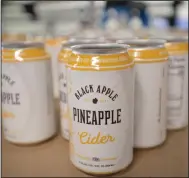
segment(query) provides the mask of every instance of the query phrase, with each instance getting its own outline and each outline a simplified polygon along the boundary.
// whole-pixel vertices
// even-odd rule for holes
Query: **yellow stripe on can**
[[[185,42],[173,43],[169,42],[165,43],[167,44],[165,45],[169,53],[169,54],[176,55],[180,55],[184,54],[188,52],[188,43],[186,40]]]
[[[72,53],[69,58],[68,64],[67,65],[73,70],[80,70],[87,71],[85,70],[98,71],[119,70],[125,69],[133,67],[134,63],[132,57],[131,59],[126,51],[125,53],[113,54],[102,55],[84,54],[76,54]]]
[[[63,62],[63,63],[67,64],[68,61],[70,56],[71,56],[72,53],[71,49],[61,49],[61,50],[58,56],[58,60],[59,62]]]
[[[2,53],[2,62],[6,63],[11,62],[11,63],[18,62],[28,62],[44,60],[49,60],[50,58],[50,56],[45,52],[44,48],[43,43],[25,42],[21,42],[17,43],[9,43],[3,44]]]
[[[130,57],[134,59],[135,63],[153,63],[167,61],[168,59],[168,53],[165,47],[165,40],[158,40],[140,39],[133,39],[131,40],[118,40],[117,43],[129,45],[129,47],[128,52]]]

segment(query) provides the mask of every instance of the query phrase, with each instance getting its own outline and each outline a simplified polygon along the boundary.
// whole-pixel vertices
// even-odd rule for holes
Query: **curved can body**
[[[68,64],[68,98],[70,118],[70,158],[75,167],[87,173],[100,175],[105,174],[111,174],[119,171],[127,167],[132,162],[133,156],[133,107],[134,91],[134,80],[133,61],[128,56],[125,46],[112,44],[96,44],[91,45],[81,45],[73,47],[73,53]],[[121,48],[122,52],[119,51]]]
[[[59,83],[60,107],[60,124],[61,134],[64,139],[69,140],[69,117],[68,104],[67,87],[67,63],[71,54],[71,49],[69,48],[62,48],[59,54]]]
[[[2,110],[3,126],[5,139],[11,142],[18,144],[34,144],[46,140],[55,135],[56,131],[56,127],[54,115],[53,95],[52,90],[52,80],[50,70],[51,72],[50,57],[45,53],[43,45],[40,43],[14,43],[10,44],[3,45],[2,54]]]
[[[188,124],[188,42],[185,38],[185,40],[179,39],[181,40],[173,40],[169,41],[166,43],[166,47],[169,53],[169,63],[168,80],[169,78],[168,87],[168,129],[180,129],[187,126]]]
[[[128,51],[130,56],[135,60],[135,96],[134,119],[134,148],[149,148],[157,146],[161,144],[165,141],[166,137],[167,109],[166,111],[167,97],[167,76],[168,58],[168,54],[164,46],[164,41],[156,41],[144,40],[141,39],[137,40],[132,40],[132,43],[125,43],[131,46]]]

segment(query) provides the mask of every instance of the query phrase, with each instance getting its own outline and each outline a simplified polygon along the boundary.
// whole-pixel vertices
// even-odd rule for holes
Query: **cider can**
[[[100,43],[101,40],[90,39],[86,39],[80,38],[81,39],[77,39],[69,41],[63,44],[62,43],[61,51],[60,49],[58,60],[59,58],[59,74],[58,78],[59,82],[59,89],[60,107],[60,124],[61,134],[64,139],[69,140],[69,118],[67,98],[67,65],[69,58],[72,53],[71,47],[75,45],[81,44]]]
[[[133,89],[134,87],[134,69],[133,71],[134,62],[128,55],[126,46],[124,45],[112,43],[105,43],[99,44],[85,44],[77,45],[72,47],[72,53],[68,62],[68,70],[67,74],[68,84],[68,102],[70,118],[70,159],[74,166],[86,173],[94,175],[106,175],[118,172],[124,169],[132,162],[133,156],[133,110],[132,106],[134,95]]]
[[[3,44],[2,51],[2,119],[4,134],[5,139],[13,143],[18,144],[35,144],[46,140],[50,138],[56,134],[56,127],[54,115],[53,94],[52,87],[52,83],[50,58],[45,51],[43,43],[34,43],[36,42],[26,43],[22,42],[16,43],[9,43]]]
[[[167,40],[166,47],[168,51],[169,55],[169,59],[168,80],[169,78],[168,87],[168,126],[167,124],[168,129],[180,129],[186,127],[188,124],[188,39],[183,37],[184,38],[174,37],[170,37],[168,38],[164,38]]]
[[[166,128],[167,116],[166,112],[167,98],[167,83],[168,57],[168,53],[165,47],[165,40],[155,40],[139,39],[135,39],[137,40],[118,41],[118,43],[123,43],[129,45],[130,47],[128,50],[129,55],[134,59],[135,63],[135,96],[134,119],[134,148],[148,148],[157,146],[161,144],[165,141],[166,137]]]

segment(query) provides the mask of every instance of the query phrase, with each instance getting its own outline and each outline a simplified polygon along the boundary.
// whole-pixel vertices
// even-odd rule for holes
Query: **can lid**
[[[95,44],[86,44],[76,45],[71,47],[73,53],[76,54],[91,54],[91,55],[95,54],[100,55],[104,55],[109,54],[107,55],[114,54],[118,54],[127,52],[127,47],[128,47],[127,45],[112,43],[103,43],[97,44],[93,43]]]
[[[116,42],[119,44],[126,44],[133,48],[134,49],[139,50],[154,49],[160,48],[164,47],[164,45],[166,42],[166,40],[156,39],[129,39],[131,40],[127,39],[125,40],[117,40]]]
[[[5,49],[21,49],[36,48],[44,48],[44,43],[40,42],[6,42],[2,44],[2,47]]]

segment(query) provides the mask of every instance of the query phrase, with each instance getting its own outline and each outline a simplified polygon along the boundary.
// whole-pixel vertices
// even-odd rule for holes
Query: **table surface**
[[[76,169],[70,162],[68,153],[69,147],[68,141],[64,140],[60,135],[58,135],[47,142],[38,145],[32,146],[22,146],[22,147],[14,145],[4,140],[2,142],[2,176],[5,177],[13,176],[16,177],[54,177],[85,177],[89,176],[85,174]],[[188,128],[178,131],[174,131],[168,132],[168,137],[165,143],[157,148],[151,149],[135,150],[133,163],[124,171],[116,175],[122,177],[126,176],[131,177],[143,176],[144,177],[154,177],[158,176],[163,177],[188,177]]]

